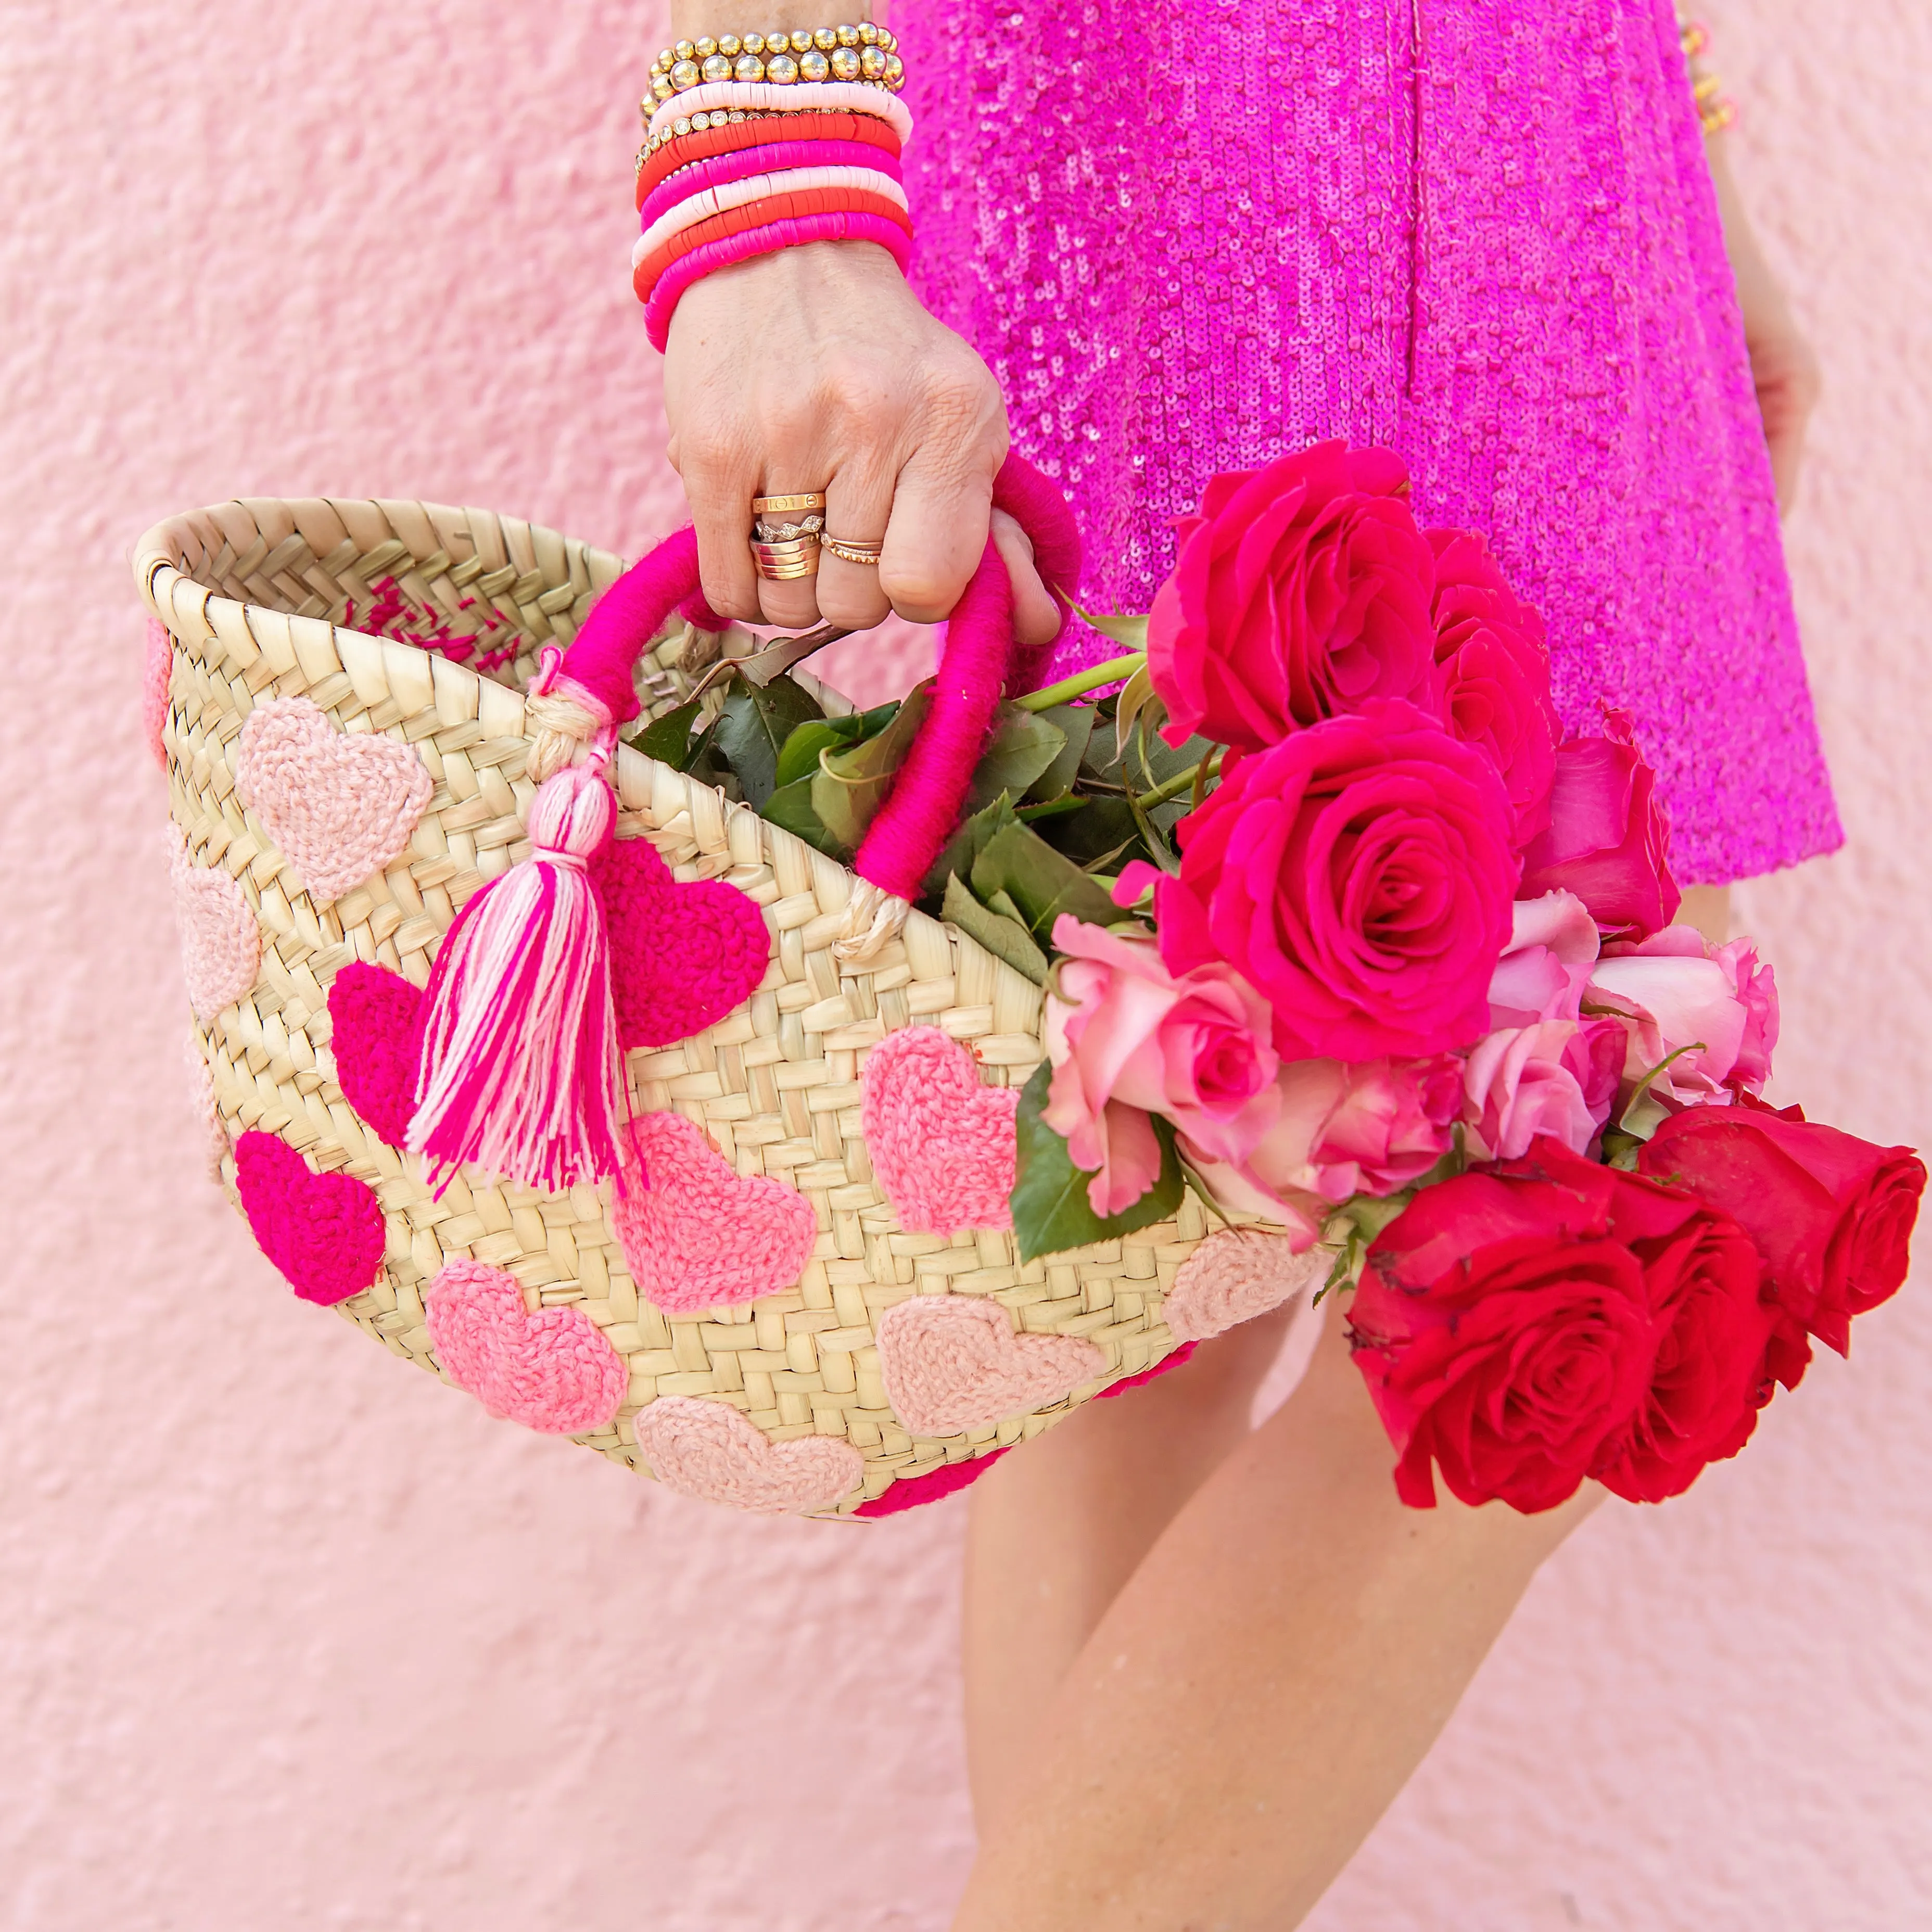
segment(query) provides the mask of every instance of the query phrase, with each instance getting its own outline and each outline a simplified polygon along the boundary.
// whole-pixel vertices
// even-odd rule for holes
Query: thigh
[[[1184,1366],[1118,1399],[1094,1402],[981,1478],[972,1490],[964,1588],[964,1637],[968,1752],[975,1804],[983,1822],[1015,1768],[1030,1755],[1038,1712],[1106,1608],[1163,1529],[1206,1478],[1248,1435],[1254,1397],[1282,1350],[1298,1303],[1203,1345]]]

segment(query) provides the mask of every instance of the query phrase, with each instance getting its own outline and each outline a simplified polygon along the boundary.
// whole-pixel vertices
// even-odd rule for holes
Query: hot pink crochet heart
[[[438,1358],[455,1383],[478,1398],[491,1414],[547,1433],[575,1435],[598,1429],[613,1419],[628,1392],[628,1371],[624,1359],[582,1309],[561,1306],[529,1312],[516,1278],[472,1259],[456,1258],[446,1262],[430,1284],[424,1300],[428,1328]]]
[[[241,1135],[235,1146],[236,1186],[258,1245],[303,1300],[330,1306],[367,1289],[380,1270],[386,1240],[383,1214],[374,1192],[359,1180],[341,1173],[315,1174],[298,1152],[270,1134],[253,1130]]]
[[[1016,1334],[1006,1312],[998,1304],[974,1297],[920,1295],[891,1306],[878,1320],[874,1334],[886,1398],[909,1432],[916,1437],[945,1437],[988,1425],[1004,1417],[1046,1407],[1105,1371],[1106,1357],[1094,1344],[1076,1336]]]
[[[1177,1342],[1204,1341],[1278,1306],[1320,1279],[1329,1258],[1318,1249],[1298,1252],[1290,1236],[1230,1228],[1213,1234],[1182,1264],[1162,1306],[1162,1316]]]
[[[906,1231],[949,1233],[975,1228],[1007,1228],[1012,1225],[1009,1201],[1016,1172],[1017,1089],[982,1087],[976,1062],[966,1048],[934,1027],[912,1027],[892,1032],[869,1052],[862,1070],[862,1130],[876,1177]]]
[[[259,925],[239,884],[218,867],[197,866],[189,858],[187,841],[178,826],[170,826],[170,882],[182,950],[184,973],[191,1004],[201,1018],[209,1019],[249,992],[259,974],[261,940]]]
[[[612,992],[620,1045],[626,1049],[668,1046],[697,1034],[729,1014],[755,991],[769,964],[771,938],[757,904],[736,888],[716,880],[680,884],[648,838],[615,839],[594,858],[588,870],[604,906],[610,952]]]
[[[790,1287],[804,1270],[818,1238],[817,1220],[810,1204],[794,1190],[766,1178],[740,1178],[695,1124],[676,1112],[646,1114],[632,1124],[632,1148],[614,1191],[612,1218],[637,1288],[660,1309],[677,1314],[747,1302]]]
[[[361,962],[352,962],[338,971],[328,992],[332,1049],[342,1092],[355,1112],[391,1146],[402,1148],[415,1106],[415,1087],[426,1015],[424,994],[400,975]]]
[[[434,789],[430,774],[415,748],[381,734],[348,734],[338,730],[310,700],[290,697],[256,705],[242,725],[236,770],[237,791],[295,868],[312,900],[331,902],[386,866],[404,850]]]
[[[670,1396],[659,1397],[638,1413],[635,1427],[640,1448],[658,1480],[681,1493],[761,1514],[798,1513],[830,1508],[862,1482],[864,1462],[857,1449],[842,1438],[812,1435],[775,1444],[736,1409],[722,1402]]]

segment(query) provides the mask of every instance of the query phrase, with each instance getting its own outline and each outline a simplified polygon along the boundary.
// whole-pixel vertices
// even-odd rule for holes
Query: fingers
[[[1058,636],[1061,622],[1060,609],[1040,578],[1035,566],[1032,544],[1019,524],[1007,512],[995,510],[992,517],[992,536],[1011,578],[1013,592],[1015,635],[1021,644],[1036,647],[1052,642]]]
[[[874,459],[848,462],[826,484],[826,536],[853,544],[878,544],[886,535],[893,499],[893,479],[890,471]],[[817,584],[818,609],[826,620],[853,631],[872,628],[890,614],[891,606],[882,586],[878,566],[844,559],[822,548]]]

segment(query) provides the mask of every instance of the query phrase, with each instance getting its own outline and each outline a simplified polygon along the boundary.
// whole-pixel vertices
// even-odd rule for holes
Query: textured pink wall
[[[4,493],[14,568],[0,609],[16,694],[0,711],[4,746],[0,1230],[0,1925],[22,1930],[528,1932],[939,1932],[969,1853],[952,1665],[956,1508],[864,1532],[743,1522],[654,1492],[577,1451],[507,1429],[288,1296],[201,1173],[181,1093],[182,994],[158,854],[163,788],[136,742],[138,622],[124,560],[136,533],[165,511],[249,491],[428,495],[501,506],[628,548],[673,518],[650,356],[623,277],[632,88],[658,33],[651,10],[484,4],[26,0],[8,10],[4,64]],[[1826,1362],[1743,1461],[1666,1511],[1605,1510],[1540,1580],[1430,1762],[1316,1917],[1323,1932],[1605,1927],[1656,1932],[1877,1932],[1928,1922],[1932,1816],[1932,1308],[1916,1295],[1862,1326],[1856,1372]],[[1793,557],[1852,849],[1744,895],[1787,988],[1784,1089],[1870,1135],[1924,1136],[1932,1030],[1910,1023],[1932,943],[1932,772],[1922,720],[1932,693],[1932,553],[1924,536],[1932,278],[1932,18],[1916,0],[1730,0],[1720,19],[1725,67],[1749,105],[1740,166],[1826,354],[1832,385]]]

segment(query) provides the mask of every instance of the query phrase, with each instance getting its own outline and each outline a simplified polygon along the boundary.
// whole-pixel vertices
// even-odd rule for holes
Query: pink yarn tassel
[[[872,823],[853,866],[860,877],[894,898],[911,900],[958,818],[1000,696],[1012,638],[1012,591],[1005,567],[990,538],[974,574],[949,620],[930,710],[899,772],[890,798]]]
[[[559,770],[539,788],[528,817],[532,856],[477,893],[444,937],[428,987],[428,1016],[407,1148],[424,1157],[426,1175],[438,1194],[463,1162],[553,1192],[617,1172],[622,1067],[610,990],[608,948],[601,905],[586,874],[586,863],[612,836],[616,803],[598,764]]]

